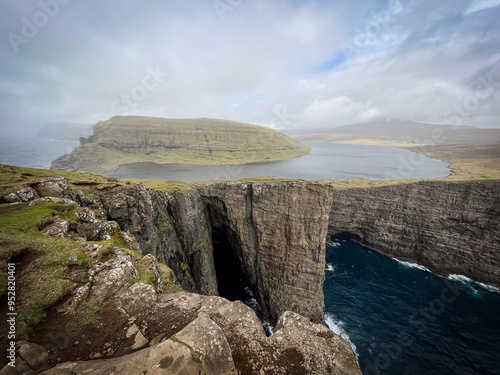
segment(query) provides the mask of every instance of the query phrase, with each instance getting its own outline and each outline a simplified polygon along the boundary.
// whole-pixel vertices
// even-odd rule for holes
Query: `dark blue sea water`
[[[382,374],[500,374],[500,293],[493,288],[474,283],[462,276],[439,277],[421,267],[389,258],[349,240],[334,237],[332,244],[327,246],[327,268],[324,288],[326,312],[326,320],[332,329],[349,340],[357,352],[360,365],[365,375]]]

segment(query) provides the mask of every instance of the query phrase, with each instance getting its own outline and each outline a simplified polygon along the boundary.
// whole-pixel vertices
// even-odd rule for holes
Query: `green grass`
[[[0,164],[0,195],[4,195],[17,190],[34,181],[41,178],[52,177],[63,177],[67,178],[70,184],[78,184],[82,182],[96,184],[95,186],[98,187],[111,186],[116,184],[117,180],[113,178],[107,178],[102,176],[84,173],[79,173],[67,171],[57,171],[19,167]],[[90,193],[90,189],[87,187],[82,187],[78,186],[78,188]]]
[[[126,183],[137,184],[143,184],[149,188],[152,189],[163,192],[186,191],[190,190],[193,186],[190,184],[185,182],[175,181],[160,179],[126,179],[128,180],[121,180]]]
[[[27,338],[32,329],[45,317],[46,309],[59,301],[73,289],[72,283],[65,278],[65,271],[68,265],[74,263],[75,258],[77,264],[84,265],[90,262],[81,249],[82,244],[65,238],[56,239],[43,234],[37,230],[40,226],[50,221],[53,216],[61,213],[56,209],[61,205],[53,204],[41,204],[12,213],[0,214],[0,227],[2,231],[0,235],[0,261],[2,267],[15,256],[22,255],[18,270],[24,270],[17,281],[18,295],[17,308],[20,313],[18,323],[18,338]],[[2,272],[0,284],[1,286],[0,293],[5,293],[6,275]],[[68,211],[64,213],[69,217]]]
[[[78,318],[80,322],[85,325],[93,325],[97,323],[100,319],[99,314],[101,307],[99,301],[84,301],[80,309]]]
[[[56,169],[77,170],[100,172],[116,169],[119,165],[137,162],[151,162],[159,164],[225,165],[289,159],[305,155],[310,152],[310,147],[269,128],[225,120],[201,119],[169,119],[133,116],[117,116],[97,124],[93,128],[94,133],[93,142],[77,147],[73,152],[58,159],[54,164]]]

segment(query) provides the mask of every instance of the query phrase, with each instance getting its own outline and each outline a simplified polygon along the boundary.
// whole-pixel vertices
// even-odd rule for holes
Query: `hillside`
[[[272,129],[233,121],[203,118],[197,119],[171,119],[131,116],[117,116],[93,126],[93,136],[80,139],[81,143],[71,154],[63,156],[53,161],[51,169],[93,172],[104,172],[112,170],[123,164],[138,162],[152,162],[161,164],[224,165],[288,159],[306,155],[311,151],[309,147]]]
[[[335,128],[306,130],[290,136],[296,139],[303,141],[316,142],[328,142],[362,144],[399,146],[416,145],[440,145],[463,144],[482,144],[500,142],[500,129],[486,129],[467,126],[437,125],[413,122],[411,121],[385,121],[348,125]]]

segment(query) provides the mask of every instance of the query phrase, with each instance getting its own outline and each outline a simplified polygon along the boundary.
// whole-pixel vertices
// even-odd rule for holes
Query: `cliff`
[[[432,181],[399,185],[353,189],[335,189],[327,184],[317,184],[305,182],[284,182],[275,184],[235,182],[214,184],[191,191],[168,194],[151,191],[143,187],[113,189],[101,196],[110,218],[135,235],[146,252],[150,252],[173,268],[186,289],[214,295],[217,289],[217,265],[214,261],[214,253],[220,250],[212,242],[214,238],[227,240],[237,261],[230,267],[238,267],[246,283],[252,288],[267,317],[274,323],[285,310],[294,311],[317,322],[323,322],[324,299],[322,289],[324,279],[325,243],[327,236],[342,233],[349,235],[361,243],[390,256],[419,263],[439,274],[462,274],[481,282],[500,286],[500,195],[500,181],[459,183]]]
[[[337,189],[326,183],[291,181],[271,183],[229,182],[200,186],[184,191],[158,192],[141,185],[123,185],[119,182],[90,189],[94,199],[88,198],[83,191],[72,189],[64,179],[33,181],[20,190],[3,196],[1,202],[29,202],[50,195],[63,200],[64,205],[78,203],[83,208],[77,215],[78,221],[64,224],[56,219],[54,228],[46,228],[46,218],[37,227],[58,236],[65,233],[92,241],[107,239],[116,236],[170,266],[184,290],[218,296],[219,282],[228,269],[236,269],[245,282],[253,291],[266,317],[281,331],[290,321],[297,328],[311,320],[312,344],[325,349],[326,343],[319,338],[329,339],[315,323],[324,323],[324,305],[323,288],[325,261],[325,243],[328,236],[343,233],[372,248],[390,256],[419,263],[440,274],[462,274],[478,281],[500,286],[500,181],[460,182],[427,181],[369,188]],[[243,344],[237,345],[244,335],[228,333],[237,325],[258,326],[257,322],[221,321],[227,311],[234,309],[214,297],[148,297],[151,292],[130,292],[131,284],[122,282],[120,286],[95,291],[96,298],[105,295],[115,303],[115,309],[128,312],[120,327],[133,318],[141,322],[142,335],[150,342],[161,333],[160,322],[171,319],[164,314],[185,309],[176,317],[191,316],[167,335],[176,333],[196,344],[196,327],[219,336],[221,328],[231,350],[236,368],[244,365],[243,357],[259,358],[264,352],[271,353],[282,349],[275,340],[273,344],[260,334],[245,338]],[[305,334],[294,330],[301,364],[313,356],[297,339]],[[83,248],[91,267],[102,267],[92,261],[101,257]],[[135,270],[110,272],[114,275],[126,274],[135,279]],[[331,366],[327,360],[314,357],[322,369]],[[68,364],[81,371],[91,370],[87,364]],[[341,349],[347,355],[346,366],[351,366],[352,352]],[[159,354],[154,351],[142,354],[145,358],[156,358]],[[92,284],[81,292],[87,297],[92,295]],[[108,270],[115,264],[126,266],[129,261],[107,263]],[[128,257],[119,249],[113,249],[117,258]],[[105,366],[122,366],[123,362],[111,362]],[[127,304],[128,297],[141,300]],[[339,340],[334,349],[346,346]],[[276,366],[280,364],[269,359],[268,365]],[[229,372],[234,365],[226,363]],[[133,310],[139,305],[143,312]],[[166,346],[176,346],[171,341]]]
[[[106,121],[97,123],[93,128],[93,134],[87,138],[80,138],[80,145],[70,154],[62,156],[52,162],[51,169],[94,172],[105,172],[115,169],[120,165],[137,162],[149,162],[161,164],[224,165],[289,159],[305,155],[311,151],[309,147],[279,132],[269,128],[231,121],[204,118],[192,119],[170,119],[135,116],[115,116]]]
[[[223,298],[182,292],[178,284],[179,278],[189,287],[205,286],[204,294],[217,294],[211,240],[207,230],[212,226],[210,209],[204,209],[203,197],[195,191],[175,194],[163,194],[138,186],[88,185],[89,181],[79,181],[71,187],[65,178],[34,179],[21,189],[0,197],[1,202],[14,203],[0,205],[0,263],[15,263],[17,294],[15,309],[19,314],[16,324],[16,343],[7,342],[6,325],[0,326],[2,347],[8,348],[9,360],[15,367],[6,365],[0,370],[0,374],[98,374],[118,372],[122,374],[263,374],[361,374],[355,355],[348,343],[323,325],[311,323],[309,318],[290,311],[281,313],[272,336],[266,336],[261,322],[254,311],[240,301],[231,302]],[[151,252],[158,252],[179,268],[178,277],[152,254],[143,255],[142,245]],[[1,312],[6,315],[6,273],[0,275]],[[138,237],[123,229],[128,226]],[[110,219],[111,215],[120,220],[120,224]],[[3,356],[0,367],[6,363]]]
[[[389,256],[418,263],[441,275],[458,274],[467,276],[477,281],[500,286],[500,182],[494,181],[459,183],[430,181],[417,183],[366,189],[337,190],[333,192],[334,196],[328,227],[329,235],[345,232],[349,234],[360,243]]]

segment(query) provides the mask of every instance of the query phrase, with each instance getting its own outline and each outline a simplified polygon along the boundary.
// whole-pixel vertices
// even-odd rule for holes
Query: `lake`
[[[280,178],[312,180],[347,178],[389,179],[424,178],[436,178],[448,176],[450,172],[448,164],[440,160],[432,159],[405,149],[390,147],[327,143],[308,143],[312,149],[310,154],[299,158],[280,161],[252,163],[243,165],[209,166],[175,165],[161,165],[153,163],[134,163],[120,166],[117,170],[105,174],[106,176],[119,178],[156,179],[167,179],[188,182],[193,181],[216,180],[234,180],[253,177],[272,176]]]

